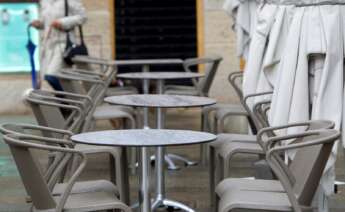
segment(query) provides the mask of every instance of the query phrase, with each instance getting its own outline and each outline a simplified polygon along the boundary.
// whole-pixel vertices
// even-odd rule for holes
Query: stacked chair
[[[164,94],[173,95],[181,95],[198,96],[202,96],[209,97],[209,92],[217,72],[220,64],[223,58],[218,56],[202,58],[196,58],[186,59],[183,64],[184,70],[187,72],[193,72],[193,68],[203,65],[205,69],[205,76],[198,80],[192,78],[192,86],[174,85],[169,85],[165,86],[164,90]],[[213,109],[213,107],[204,107],[201,116],[202,121],[201,125],[202,131],[206,131],[208,124],[207,119],[208,115]],[[206,149],[204,144],[201,144],[200,153],[201,159],[204,164],[206,160]]]
[[[72,134],[84,132],[88,131],[92,129],[94,120],[105,119],[125,119],[129,128],[136,128],[135,111],[131,108],[119,107],[103,104],[103,99],[110,83],[116,74],[116,70],[109,70],[102,72],[94,72],[78,69],[65,69],[56,75],[65,91],[34,90],[26,97],[26,101],[30,105],[38,123],[42,128],[37,127],[37,129],[51,129],[49,130],[42,130],[42,136],[45,136],[39,141],[47,140],[46,145],[51,146],[50,139],[62,139],[69,142],[70,146],[67,146],[74,151],[71,155],[76,156],[69,160],[67,173],[72,173],[65,176],[74,176],[73,173],[80,169],[84,169],[85,163],[85,156],[93,154],[105,153],[110,155],[110,178],[112,182],[111,186],[105,186],[111,188],[116,184],[116,191],[120,199],[127,204],[129,203],[129,197],[128,166],[126,149],[122,148],[83,145],[75,144],[69,139]],[[3,131],[13,135],[13,129],[19,129],[22,127],[9,127],[9,130],[5,125]],[[53,184],[55,186],[50,187],[53,195],[62,186]],[[10,146],[14,140],[22,142],[21,138],[12,137],[7,140]],[[135,167],[135,158],[136,154],[131,154],[133,170]],[[51,131],[54,129],[58,132],[69,132],[62,135]],[[48,169],[54,164],[54,161],[49,160]],[[51,150],[47,146],[42,149]],[[66,150],[58,149],[58,153]],[[59,177],[64,180],[65,175]],[[83,157],[76,157],[81,155],[82,153]],[[26,134],[28,137],[33,135]],[[61,174],[59,172],[55,177]],[[21,133],[22,129],[17,132]],[[76,175],[80,174],[79,170]]]
[[[256,135],[230,134],[219,134],[217,140],[209,145],[209,166],[210,178],[211,200],[214,211],[224,212],[236,209],[246,209],[258,211],[312,211],[311,203],[318,187],[324,169],[334,143],[339,137],[339,132],[332,130],[334,123],[327,121],[312,121],[301,123],[295,123],[284,126],[274,127],[269,127],[267,113],[270,108],[271,100],[264,100],[273,93],[270,92],[264,92],[244,97],[241,102],[248,115],[248,120],[254,130],[260,132]],[[235,179],[229,178],[229,168],[231,159],[238,154],[253,154],[266,161],[273,175],[267,174],[271,180],[263,179]],[[214,109],[216,113],[223,110],[220,114],[225,116],[238,115],[229,107],[219,107]],[[303,129],[301,133],[292,135],[280,136],[278,132],[297,127]],[[284,156],[287,150],[294,150],[297,152],[295,157],[287,166],[284,162]],[[254,104],[253,108],[249,107],[248,100],[257,97],[262,100]],[[280,146],[287,139],[291,142],[289,145]],[[223,124],[216,121],[218,125]],[[309,167],[305,169],[302,167]]]
[[[91,76],[84,74],[75,73],[76,70],[66,70],[54,76],[58,78],[64,90],[65,91],[70,93],[86,95],[92,99],[93,105],[91,113],[89,113],[93,115],[87,117],[83,126],[83,131],[88,131],[93,128],[93,124],[95,120],[104,120],[125,119],[132,129],[136,127],[136,117],[138,117],[133,109],[129,107],[116,106],[103,103],[104,96],[110,83],[110,79],[114,78],[114,74],[107,75],[100,77],[96,76]],[[106,80],[101,80],[104,78]]]
[[[4,140],[9,146],[28,195],[28,199],[32,204],[32,211],[85,211],[116,210],[130,212],[131,210],[128,206],[119,200],[119,193],[117,187],[111,182],[104,180],[77,182],[80,175],[84,169],[87,163],[87,155],[81,151],[74,148],[74,144],[69,140],[63,137],[70,137],[70,132],[43,127],[19,125],[3,126],[2,132],[7,133],[4,137]],[[51,161],[47,166],[43,167],[34,153],[36,151],[40,151],[40,160],[45,154]],[[70,178],[64,183],[57,183],[66,169],[70,170]],[[70,161],[77,157],[81,158],[81,161],[74,170],[69,168]],[[46,133],[51,133],[62,136],[60,139],[42,136]],[[40,132],[41,134],[35,136],[31,130],[34,130],[36,134]]]
[[[103,72],[104,72],[110,69],[114,69],[116,65],[112,60],[110,60],[99,58],[88,56],[77,56],[73,58],[73,62],[76,64],[76,67],[83,67],[92,65],[99,66],[99,69]],[[138,94],[138,89],[134,86],[111,86],[109,87],[108,87],[105,95],[108,96],[127,95],[134,94]]]
[[[224,131],[224,125],[225,121],[228,117],[235,116],[243,116],[247,118],[249,123],[251,127],[251,131],[255,134],[257,130],[247,111],[243,106],[244,105],[243,98],[242,88],[241,83],[242,85],[243,72],[234,72],[229,75],[228,80],[230,84],[234,89],[236,93],[240,100],[240,104],[224,104],[218,103],[215,105],[202,108],[202,131],[212,132],[216,134],[220,133]],[[204,165],[207,161],[207,152],[204,143],[200,149],[200,158]],[[211,123],[213,123],[213,128],[211,124]]]
[[[194,79],[192,80],[193,84],[193,85],[189,86],[177,85],[170,85],[166,86],[164,92],[165,94],[174,95],[179,95],[202,96],[208,96],[209,94],[210,89],[213,82],[216,74],[218,70],[220,64],[222,60],[222,57],[214,56],[215,57],[201,58],[196,58],[186,59],[183,64],[184,70],[187,72],[193,72],[192,68],[197,66],[204,65],[206,66],[205,75],[202,79],[198,80]]]
[[[267,128],[260,131],[258,138],[264,147],[266,159],[278,180],[256,180],[234,179],[227,179],[220,183],[216,190],[219,199],[218,212],[224,212],[231,211],[235,209],[248,209],[258,211],[293,211],[298,212],[313,211],[312,201],[319,186],[320,181],[328,159],[332,150],[333,145],[340,135],[339,131],[327,129],[316,129],[318,128],[327,127],[327,124],[316,122],[310,124],[310,126],[316,125],[317,127],[311,127],[304,132],[297,134],[292,134],[285,136],[280,136],[270,137],[269,134],[278,129]],[[288,151],[296,151],[295,157],[287,165],[284,161],[282,155]],[[278,145],[287,140],[293,140],[290,144]],[[283,129],[284,127],[278,128]]]
[[[92,110],[82,105],[89,101],[88,98],[84,97],[84,101],[79,101],[75,99],[71,100],[66,98],[70,95],[76,95],[74,94],[69,94],[65,92],[58,92],[58,95],[64,95],[64,98],[53,96],[57,93],[53,91],[47,91],[35,90],[37,91],[32,91],[26,100],[32,109],[33,112],[39,125],[53,128],[67,130],[73,133],[80,133],[87,116],[92,116],[87,112]],[[118,185],[121,196],[121,199],[127,202],[129,198],[128,195],[127,164],[127,157],[125,149],[111,147],[82,145],[78,144],[73,147],[87,155],[92,154],[110,154],[110,177],[113,182]],[[78,160],[74,160],[72,166],[74,167],[78,164]]]

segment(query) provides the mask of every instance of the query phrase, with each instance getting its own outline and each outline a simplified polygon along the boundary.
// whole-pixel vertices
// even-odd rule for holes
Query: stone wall
[[[217,74],[215,81],[211,89],[211,96],[216,98],[222,102],[233,102],[238,101],[227,81],[227,77],[230,72],[238,70],[238,60],[235,55],[234,34],[231,30],[231,20],[222,9],[223,0],[199,0],[204,2],[204,14],[205,55],[217,54],[223,56],[224,59]],[[91,51],[91,55],[107,58],[111,58],[112,54],[111,35],[111,13],[109,9],[109,0],[83,0],[88,12],[88,22],[84,28],[86,40]],[[1,100],[0,110],[0,114],[19,114],[28,113],[30,110],[23,104],[22,97],[26,90],[30,88],[30,80],[28,75],[4,75],[0,77],[0,96]],[[48,87],[45,83],[44,87]]]
[[[236,56],[235,35],[231,29],[232,21],[230,17],[222,10],[223,0],[204,0],[205,30],[205,55],[214,54],[221,55],[223,58],[220,68],[217,74],[214,82],[212,86],[210,95],[216,98],[222,102],[237,102],[238,100],[233,90],[227,81],[228,75],[232,72],[239,70],[239,60]]]

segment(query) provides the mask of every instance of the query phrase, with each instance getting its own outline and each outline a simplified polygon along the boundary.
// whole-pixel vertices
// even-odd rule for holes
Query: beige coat
[[[65,17],[65,0],[42,0],[40,6],[40,19],[44,25],[42,36],[41,47],[41,76],[48,74],[53,74],[59,71],[64,65],[62,56],[65,48],[66,40],[66,33],[52,28],[50,26],[52,22],[56,20],[60,21],[62,25],[65,30],[69,30],[75,28],[75,26],[80,25],[86,22],[86,18],[85,9],[82,4],[81,0],[68,0],[69,12],[69,16]],[[75,33],[71,31],[71,39],[75,41]]]

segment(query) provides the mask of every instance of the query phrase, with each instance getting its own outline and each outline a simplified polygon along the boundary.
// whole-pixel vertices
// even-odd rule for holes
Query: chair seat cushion
[[[224,193],[219,202],[219,212],[228,212],[234,209],[241,209],[262,210],[285,211],[292,211],[292,207],[290,202],[286,193],[280,192],[255,191],[245,190],[240,190],[234,189],[228,191]]]
[[[254,142],[228,142],[230,143],[226,143],[220,147],[217,151],[217,155],[222,158],[226,159],[224,160],[229,160],[232,155],[236,153],[258,154],[264,154],[264,152],[262,148],[258,143]]]
[[[103,104],[105,105],[98,106],[94,112],[93,116],[95,120],[103,120],[121,118],[125,118],[132,117],[131,111],[132,113],[133,111],[133,109],[126,107],[110,105]]]
[[[138,91],[136,87],[132,86],[126,86],[122,87],[118,86],[119,87],[109,87],[106,92],[106,96],[110,96],[125,95],[138,94]]]
[[[110,181],[104,180],[92,180],[94,181],[90,181],[76,182],[73,187],[71,193],[72,194],[84,193],[91,192],[105,191],[108,192],[113,193],[117,196],[119,196],[119,192],[117,187],[112,183]],[[57,195],[61,194],[65,191],[67,184],[65,183],[60,183],[56,185],[55,186],[53,190],[53,195]]]
[[[248,114],[247,112],[242,105],[228,105],[227,107],[223,107],[217,110],[216,113],[216,117],[219,121],[220,120],[227,116],[231,115],[235,115],[248,116]]]
[[[103,153],[109,153],[115,156],[120,156],[120,155],[122,152],[121,148],[117,147],[105,146],[99,146],[91,145],[81,144],[77,144],[75,147],[76,150],[81,151],[86,154]]]
[[[164,94],[171,95],[181,95],[194,96],[198,96],[200,95],[197,89],[193,86],[184,86],[173,85],[169,86],[166,86],[165,89]]]
[[[277,180],[266,180],[256,179],[236,178],[228,178],[219,183],[216,188],[216,192],[219,197],[222,197],[227,191],[236,189],[237,190],[245,190],[264,191],[279,191],[283,192],[285,190],[284,189],[281,183]]]
[[[225,145],[225,144],[233,142],[246,142],[255,143],[256,141],[256,136],[252,135],[242,134],[237,134],[223,133],[225,134],[221,134],[217,135],[217,139],[209,144],[212,148],[218,149]]]
[[[126,211],[130,211],[129,210],[128,206],[127,206],[119,200],[117,198],[114,193],[108,192],[103,192],[92,192],[76,194],[73,194],[69,196],[64,207],[64,211],[99,211],[113,209],[121,209]],[[56,197],[57,201],[60,197]]]

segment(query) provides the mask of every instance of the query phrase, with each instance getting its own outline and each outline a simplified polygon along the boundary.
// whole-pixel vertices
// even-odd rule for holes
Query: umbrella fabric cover
[[[235,30],[236,36],[237,56],[247,59],[248,56],[250,40],[255,28],[256,22],[257,13],[257,9],[259,5],[260,0],[226,0],[224,4],[223,8],[233,19],[233,29]]]
[[[324,5],[318,6],[296,7],[287,40],[285,53],[279,66],[279,74],[274,91],[270,116],[270,124],[273,126],[294,122],[305,121],[311,119],[320,119],[331,120],[336,123],[336,128],[340,129],[343,104],[343,90],[344,52],[345,34],[344,30],[345,16],[345,6],[339,5]],[[333,186],[335,178],[334,167],[337,150],[337,145],[335,145],[321,182],[323,192],[328,196],[333,192]],[[319,207],[319,211],[328,211],[327,200],[320,191]],[[287,133],[292,133],[301,129],[290,129]],[[288,156],[293,157],[293,152]],[[307,0],[306,3],[311,2]]]
[[[275,81],[277,74],[276,74],[281,57],[281,56],[284,51],[288,30],[290,23],[290,12],[293,8],[293,6],[281,6],[270,4],[266,4],[259,9],[257,26],[251,41],[249,55],[244,75],[243,90],[244,96],[260,92],[272,91],[274,87]],[[251,107],[255,102],[263,100],[261,98],[257,98],[254,100],[250,99],[248,103]]]
[[[29,25],[27,29],[28,35],[28,42],[26,46],[27,49],[29,54],[30,59],[31,71],[32,88],[34,89],[38,89],[39,87],[37,80],[36,73],[35,56],[34,57],[35,53],[37,47],[33,42],[31,38],[30,27]]]

